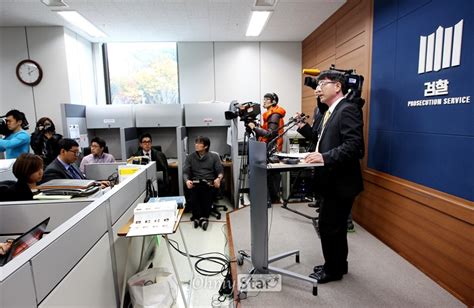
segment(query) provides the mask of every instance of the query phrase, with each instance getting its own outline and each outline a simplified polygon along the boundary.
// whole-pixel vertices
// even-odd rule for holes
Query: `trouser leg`
[[[322,199],[319,217],[319,227],[322,249],[325,261],[324,269],[329,273],[336,275],[342,274],[347,264],[348,249],[347,238],[347,219],[350,213],[354,198],[349,198],[343,199],[339,198],[323,197]]]

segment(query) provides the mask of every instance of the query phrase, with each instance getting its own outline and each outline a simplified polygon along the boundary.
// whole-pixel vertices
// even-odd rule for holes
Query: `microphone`
[[[298,115],[295,120],[299,123],[301,123],[305,122],[308,117],[309,119],[309,115],[307,115],[303,113],[302,113]]]
[[[321,72],[319,69],[303,69],[303,74],[314,76],[318,76]]]

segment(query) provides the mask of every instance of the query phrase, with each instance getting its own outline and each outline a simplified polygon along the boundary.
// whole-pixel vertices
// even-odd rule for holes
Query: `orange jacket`
[[[283,133],[284,129],[283,127],[284,123],[283,119],[286,113],[285,109],[277,105],[270,107],[262,116],[263,123],[262,126],[263,129],[268,131],[268,119],[269,119],[271,115],[276,113],[280,115],[281,116],[278,125],[279,128],[278,133],[279,134]],[[281,136],[277,141],[277,148],[280,153],[282,150],[283,143],[283,139]],[[265,142],[267,143],[269,138],[265,137],[259,137],[259,141]]]

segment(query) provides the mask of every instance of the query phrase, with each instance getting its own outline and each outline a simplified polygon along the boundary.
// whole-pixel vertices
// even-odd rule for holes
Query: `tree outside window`
[[[176,43],[107,43],[110,79],[111,95],[112,104],[171,104],[178,103],[178,83],[177,62]]]

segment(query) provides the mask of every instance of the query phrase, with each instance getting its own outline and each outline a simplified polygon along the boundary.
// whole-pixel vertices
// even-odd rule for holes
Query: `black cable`
[[[215,276],[221,274],[224,278],[230,269],[231,262],[236,262],[235,260],[231,260],[225,255],[221,253],[217,252],[209,252],[205,253],[196,255],[192,254],[189,254],[189,257],[198,259],[194,265],[196,272],[204,276]],[[221,270],[208,270],[199,265],[203,262],[209,262],[217,264],[221,266]],[[181,251],[179,248],[179,244],[175,240],[169,239],[170,245],[174,249],[183,256],[187,256],[185,252]]]

